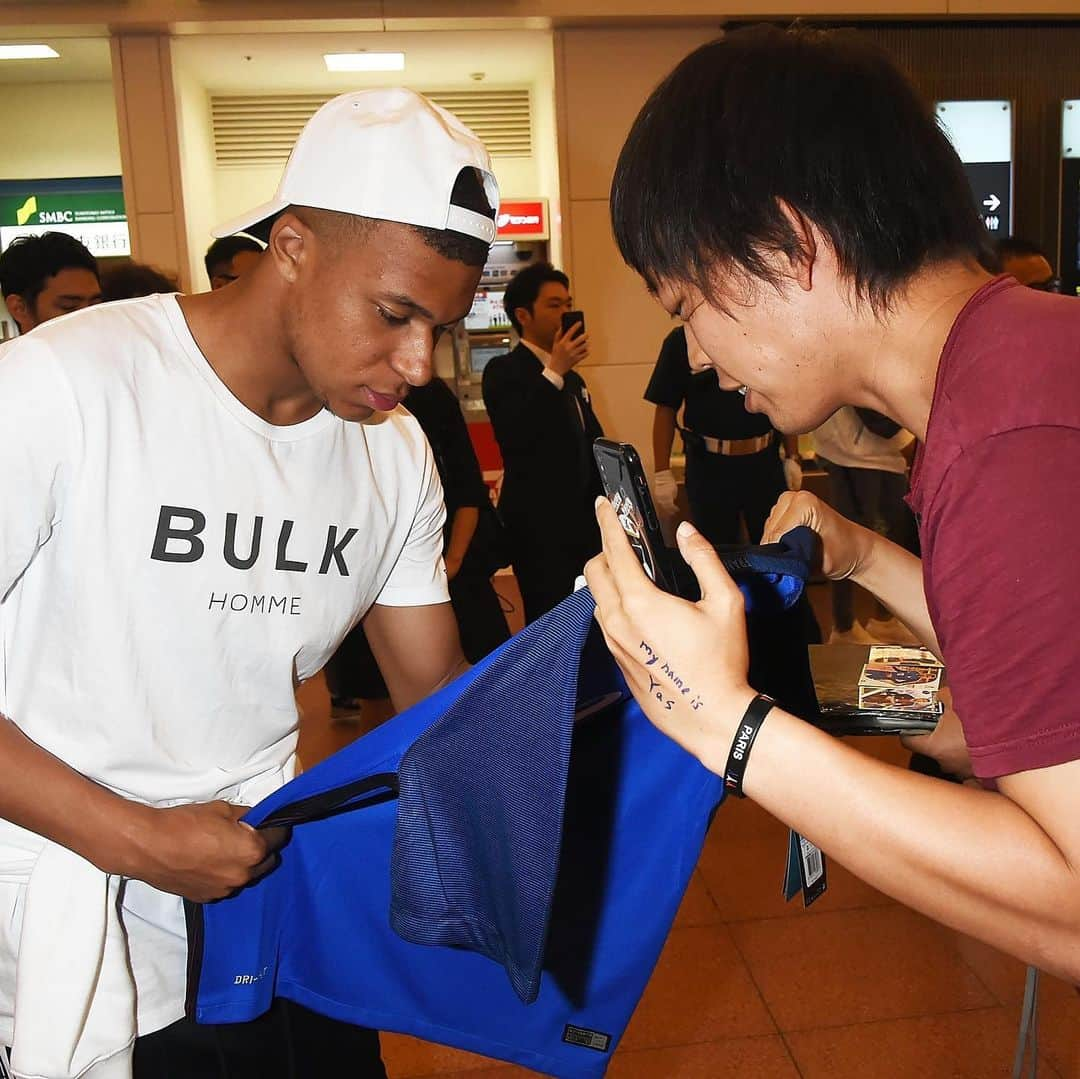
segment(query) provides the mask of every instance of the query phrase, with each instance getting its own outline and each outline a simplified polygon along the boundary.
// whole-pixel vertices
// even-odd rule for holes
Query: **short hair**
[[[1034,242],[1019,236],[1009,236],[1000,240],[996,246],[996,250],[999,260],[1003,261],[1008,258],[1027,257],[1033,256],[1045,258],[1049,263],[1049,257],[1044,249]]]
[[[554,282],[569,288],[569,277],[548,262],[536,262],[522,269],[511,279],[504,293],[504,308],[516,332],[521,333],[521,326],[515,313],[518,308],[525,308],[531,311],[544,284]]]
[[[107,269],[102,276],[102,298],[104,302],[139,297],[159,293],[170,293],[179,291],[176,280],[151,266],[135,262],[129,262]]]
[[[242,252],[262,253],[263,247],[256,239],[240,234],[235,234],[217,239],[209,246],[204,257],[204,262],[208,279],[212,279],[219,268],[229,263],[238,254]]]
[[[685,58],[651,95],[634,122],[616,165],[610,201],[615,238],[623,258],[654,290],[663,278],[693,285],[717,305],[716,270],[778,286],[781,281],[768,256],[799,257],[797,236],[780,207],[781,200],[822,230],[834,250],[841,270],[878,311],[923,265],[952,258],[976,258],[989,243],[959,158],[928,106],[883,51],[850,33],[755,25],[702,46]]]
[[[483,267],[490,254],[490,245],[484,240],[455,231],[412,225],[408,225],[427,245],[445,258],[462,262],[468,266]],[[320,229],[324,234],[335,235],[350,240],[355,240],[366,235],[370,227],[379,223],[380,219],[295,204],[285,209],[296,214],[310,227]],[[449,200],[451,205],[457,206],[494,220],[497,208],[491,206],[486,193],[481,173],[473,167],[465,167],[458,175]],[[268,237],[278,214],[253,226],[252,231]]]
[[[30,307],[34,304],[50,278],[66,269],[84,269],[99,277],[97,261],[89,250],[75,238],[65,233],[51,231],[36,235],[16,238],[0,256],[0,296],[20,295]]]

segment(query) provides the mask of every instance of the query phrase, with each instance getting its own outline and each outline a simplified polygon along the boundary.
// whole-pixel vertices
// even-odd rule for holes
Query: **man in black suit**
[[[503,458],[505,471],[499,510],[509,535],[513,565],[522,594],[526,620],[533,621],[568,596],[586,561],[601,549],[593,504],[602,487],[592,453],[592,441],[604,433],[594,414],[585,382],[573,369],[588,356],[588,338],[579,322],[563,334],[560,317],[572,307],[567,276],[546,262],[523,268],[508,285],[503,303],[521,342],[509,353],[490,360],[483,373],[483,396]]]

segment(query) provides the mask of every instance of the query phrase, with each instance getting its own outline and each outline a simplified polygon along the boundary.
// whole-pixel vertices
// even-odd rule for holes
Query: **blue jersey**
[[[275,872],[225,901],[188,907],[190,958],[189,1008],[201,1023],[240,1022],[263,1013],[277,994],[338,1019],[443,1043],[570,1079],[602,1076],[659,957],[723,790],[723,782],[651,725],[628,692],[595,627],[591,595],[583,590],[519,634],[453,684],[322,762],[255,807],[245,819],[256,826],[292,822],[293,835]],[[809,568],[794,554],[767,564],[750,557],[734,564],[759,629],[798,597]]]

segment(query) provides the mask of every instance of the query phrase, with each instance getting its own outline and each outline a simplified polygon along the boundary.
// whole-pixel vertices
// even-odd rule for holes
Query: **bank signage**
[[[531,200],[506,200],[501,204],[497,220],[497,238],[501,239],[542,240],[549,238],[547,199],[533,199]]]
[[[97,257],[131,256],[131,247],[120,176],[86,178],[0,181],[0,251],[20,236],[35,235],[48,231],[64,232],[77,238]]]

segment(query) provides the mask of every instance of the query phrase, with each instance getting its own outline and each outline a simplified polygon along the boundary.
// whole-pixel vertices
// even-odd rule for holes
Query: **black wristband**
[[[739,723],[728,757],[724,773],[725,788],[738,797],[744,798],[745,794],[742,788],[746,765],[753,745],[761,725],[775,703],[771,698],[763,694],[758,694],[751,701]]]

